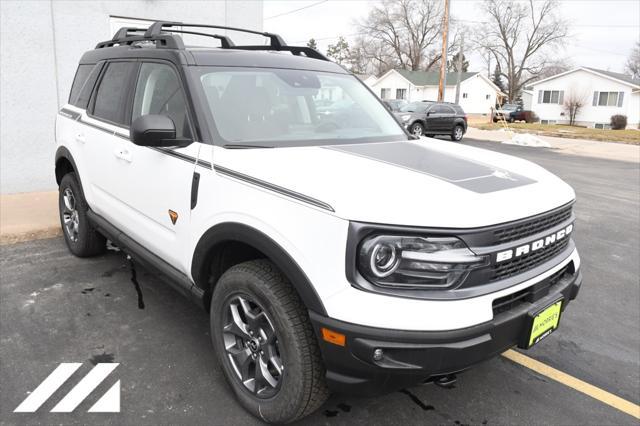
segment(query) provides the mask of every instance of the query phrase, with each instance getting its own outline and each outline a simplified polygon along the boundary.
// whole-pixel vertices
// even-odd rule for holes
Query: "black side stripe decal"
[[[69,109],[63,108],[59,110],[59,115],[75,120],[79,120],[77,119],[81,117],[81,114],[75,111]]]
[[[81,119],[81,114],[64,108],[59,111],[59,114],[77,121],[80,123],[104,132],[111,135],[125,140],[130,141],[130,138],[127,136]],[[146,147],[148,148],[190,163],[192,164],[196,164],[196,158],[179,152],[174,151],[168,148]],[[198,159],[196,165],[212,170],[213,168],[211,163],[200,159]]]
[[[314,206],[331,212],[335,212],[332,206],[326,203],[299,193],[252,177],[214,164],[213,168],[216,172],[254,185],[280,194]]]

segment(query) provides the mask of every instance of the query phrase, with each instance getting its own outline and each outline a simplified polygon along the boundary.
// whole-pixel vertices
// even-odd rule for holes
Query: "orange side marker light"
[[[323,327],[321,329],[323,340],[336,345],[341,346],[346,346],[346,337],[345,335],[328,329]]]

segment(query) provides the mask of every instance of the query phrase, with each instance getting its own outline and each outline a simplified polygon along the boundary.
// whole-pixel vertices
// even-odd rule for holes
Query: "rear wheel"
[[[305,308],[294,289],[284,275],[268,260],[255,260],[235,265],[225,272],[216,285],[212,298],[210,317],[212,338],[215,352],[221,364],[226,378],[242,406],[255,416],[267,422],[286,423],[299,419],[315,411],[329,397],[324,378],[325,371],[321,359],[318,345]]]
[[[59,188],[59,213],[61,225],[66,243],[71,253],[79,257],[88,257],[102,254],[106,249],[106,239],[91,226],[87,217],[88,205],[84,197],[74,172],[65,175],[62,179]]]
[[[416,136],[420,137],[424,135],[425,131],[424,127],[421,123],[417,122],[414,122],[410,127],[410,133]]]
[[[460,125],[456,125],[453,130],[451,135],[451,139],[454,141],[459,141],[463,138],[464,132],[464,128]]]

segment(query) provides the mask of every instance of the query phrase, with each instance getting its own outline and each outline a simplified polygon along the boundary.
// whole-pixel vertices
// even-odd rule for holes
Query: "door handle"
[[[118,158],[127,162],[132,162],[132,155],[127,149],[121,148],[116,148],[114,151],[114,155]]]
[[[85,135],[82,133],[78,133],[77,135],[76,133],[75,140],[78,142],[82,144],[84,144],[86,141]]]

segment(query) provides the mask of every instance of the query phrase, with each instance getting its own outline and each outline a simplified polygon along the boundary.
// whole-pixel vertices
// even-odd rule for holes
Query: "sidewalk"
[[[632,162],[640,163],[640,146],[628,144],[564,138],[535,135],[538,138],[550,144],[553,149],[560,153],[585,156],[612,160]],[[473,127],[469,127],[465,137],[480,140],[498,142],[503,142],[511,138],[511,132],[500,130],[483,130]]]
[[[59,220],[57,203],[58,197],[57,191],[41,192],[0,195],[0,245],[11,244],[28,240],[49,238],[61,235],[61,229]]]

